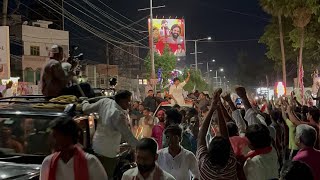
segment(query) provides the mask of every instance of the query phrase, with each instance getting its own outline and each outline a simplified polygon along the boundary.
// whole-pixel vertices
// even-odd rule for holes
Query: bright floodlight
[[[215,59],[213,59],[212,62],[215,62]]]
[[[212,72],[212,70],[209,71]]]
[[[221,68],[220,71],[223,72],[224,70],[225,69]]]
[[[213,38],[209,37],[206,39],[210,40]]]

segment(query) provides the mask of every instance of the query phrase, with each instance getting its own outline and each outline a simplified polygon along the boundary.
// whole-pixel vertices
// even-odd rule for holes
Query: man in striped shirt
[[[222,89],[217,89],[214,94],[214,99],[210,110],[200,130],[198,137],[198,142],[197,157],[199,166],[200,174],[200,180],[237,180],[237,162],[229,140],[227,126],[222,114],[222,110],[223,106],[220,99],[220,94],[222,93]],[[219,126],[221,136],[217,136],[213,138],[209,145],[209,149],[207,148],[206,143],[206,137],[212,116],[215,111],[217,111],[217,119]]]

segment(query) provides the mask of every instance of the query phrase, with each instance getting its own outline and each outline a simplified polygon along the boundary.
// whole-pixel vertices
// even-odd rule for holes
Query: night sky
[[[263,33],[264,28],[267,24],[270,17],[263,12],[258,3],[258,0],[163,0],[154,0],[154,6],[165,5],[165,8],[154,10],[154,16],[159,16],[185,18],[186,24],[186,39],[197,39],[211,36],[215,41],[199,43],[198,50],[204,53],[198,56],[199,61],[204,63],[213,59],[217,61],[209,68],[214,70],[222,67],[226,69],[226,75],[231,78],[236,67],[234,65],[240,52],[244,52],[248,54],[248,64],[252,61],[261,61],[265,59],[265,49],[264,45],[258,43],[258,40]],[[105,42],[87,32],[66,19],[66,30],[70,30],[71,45],[78,45],[85,54],[86,59],[103,62],[105,58]],[[139,8],[144,8],[149,7],[149,0],[100,0],[118,12],[134,21],[138,20],[149,15],[148,11],[137,12]],[[101,29],[105,28],[65,4],[65,8],[80,18],[93,24]],[[194,64],[194,55],[189,54],[194,51],[194,43],[187,43],[187,53],[186,64]],[[90,1],[114,16],[125,21],[124,19],[111,12],[97,0],[90,0]],[[135,26],[136,29],[147,30],[147,19],[138,23],[144,27]],[[205,65],[198,66],[204,71],[207,69]],[[76,1],[86,7],[85,1]],[[146,51],[141,52],[141,58],[144,58]],[[27,5],[32,1],[26,0],[22,0]],[[71,3],[75,0],[65,0],[66,3]],[[242,42],[234,42],[234,40],[246,40]],[[9,6],[9,12],[13,8]],[[147,46],[147,40],[143,42]],[[99,13],[93,12],[102,17]],[[106,28],[105,32],[110,32]]]
[[[212,65],[211,70],[223,66],[226,70],[226,75],[231,75],[234,70],[233,65],[237,59],[237,56],[240,51],[248,52],[249,57],[248,61],[261,60],[265,59],[265,47],[257,41],[263,33],[265,27],[268,22],[269,17],[261,9],[257,0],[246,0],[244,1],[236,0],[154,0],[154,6],[162,5],[166,5],[166,8],[155,10],[154,15],[169,17],[184,17],[186,21],[186,39],[198,39],[210,36],[216,41],[245,40],[251,39],[245,42],[203,42],[198,45],[198,51],[204,52],[198,56],[199,61],[206,62],[214,58],[217,62],[217,65]],[[122,14],[136,20],[147,15],[148,12],[137,12],[137,9],[149,6],[149,0],[137,0],[133,1],[125,0],[103,0],[108,4]],[[188,64],[194,63],[194,55],[189,54],[194,51],[194,46],[192,42],[187,44],[188,55],[187,60]],[[204,72],[206,68],[205,65],[200,65]]]

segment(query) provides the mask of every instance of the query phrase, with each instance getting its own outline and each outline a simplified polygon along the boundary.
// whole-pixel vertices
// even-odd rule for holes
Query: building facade
[[[52,29],[48,28],[53,22],[39,20],[34,22],[28,23],[24,23],[23,25],[19,25],[11,26],[10,33],[10,37],[12,41],[21,46],[21,61],[14,61],[12,66],[21,67],[21,69],[14,69],[13,73],[17,76],[19,76],[21,81],[26,82],[30,84],[38,84],[41,74],[42,69],[47,61],[51,47],[55,44],[62,46],[64,50],[64,55],[67,59],[69,52],[69,32],[60,30]],[[15,54],[19,56],[16,52]]]
[[[114,65],[100,64],[92,64],[90,65],[86,65],[85,72],[82,73],[82,76],[85,77],[85,81],[87,81],[92,87],[97,88],[101,88],[105,89],[109,88],[109,79],[113,77],[118,77],[118,66]]]

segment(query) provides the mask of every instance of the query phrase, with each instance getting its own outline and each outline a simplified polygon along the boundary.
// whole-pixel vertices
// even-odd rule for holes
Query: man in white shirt
[[[123,175],[122,180],[175,180],[175,178],[171,176],[171,175],[160,168],[156,163],[158,157],[157,152],[158,146],[157,148],[157,143],[152,139],[148,138],[144,138],[139,141],[139,143],[136,148],[136,159],[137,167],[132,169],[127,170]]]
[[[55,123],[51,126],[55,153],[50,155],[45,158],[42,164],[40,171],[40,180],[107,180],[108,178],[106,173],[102,165],[98,159],[93,155],[86,153],[77,145],[78,135],[79,129],[75,121],[71,118],[61,117],[53,121]]]
[[[200,175],[199,174],[199,170],[197,164],[198,164],[195,156],[192,152],[185,149],[180,145],[182,138],[182,129],[177,125],[169,125],[165,131],[165,134],[169,147],[162,149],[158,151],[158,159],[157,161],[160,167],[161,168],[172,175],[175,179],[180,180],[199,180]]]
[[[246,157],[246,161],[244,165],[244,172],[247,180],[275,179],[279,176],[278,172],[279,168],[277,152],[271,145],[271,138],[270,133],[268,129],[265,125],[261,124],[254,124],[247,127],[246,138],[250,141],[249,146],[251,150]]]
[[[89,114],[94,112],[99,114],[99,118],[97,124],[97,129],[94,135],[93,140],[93,148],[95,152],[99,155],[98,157],[105,168],[110,179],[112,177],[115,169],[117,161],[116,157],[119,152],[119,147],[122,139],[126,140],[134,148],[138,142],[138,141],[132,133],[128,126],[129,120],[129,116],[127,111],[130,106],[131,96],[132,96],[131,92],[125,90],[123,91],[119,91],[115,96],[115,100],[108,98],[104,98],[93,104],[89,104],[88,100],[82,103],[82,109],[84,113]]]
[[[2,96],[5,97],[12,97],[13,95],[12,87],[13,83],[12,81],[8,81],[6,84],[6,88],[2,91]]]
[[[183,87],[186,85],[190,78],[190,74],[188,71],[188,74],[187,79],[183,82],[181,84],[179,78],[174,78],[173,83],[174,81],[174,84],[170,86],[169,90],[169,94],[172,99],[171,102],[171,104],[176,104],[180,105],[180,106],[185,104],[185,100],[183,96]]]
[[[145,116],[141,118],[139,124],[140,128],[142,128],[142,131],[141,138],[150,138],[152,134],[152,130],[156,122],[155,123],[155,118],[149,113],[151,113],[149,108],[145,108],[143,112],[143,116]]]

